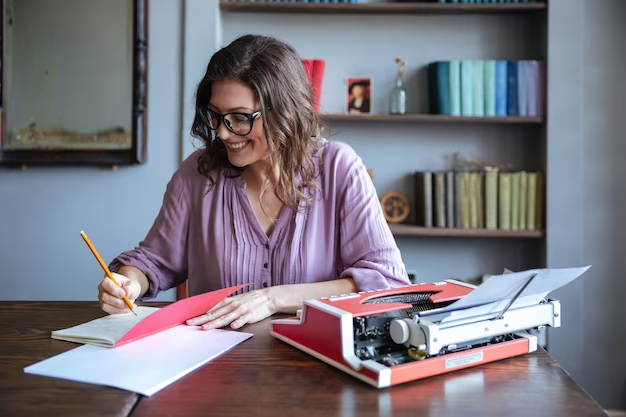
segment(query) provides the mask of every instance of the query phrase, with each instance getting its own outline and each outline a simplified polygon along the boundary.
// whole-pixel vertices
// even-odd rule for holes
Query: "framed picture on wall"
[[[350,114],[371,114],[372,89],[372,77],[348,77],[346,85],[346,112]]]
[[[3,35],[0,41],[0,116],[1,120],[0,147],[0,165],[107,165],[112,166],[138,164],[147,161],[147,0],[83,0],[79,2],[67,0],[2,0],[0,4],[0,31]],[[25,29],[45,26],[44,30]]]

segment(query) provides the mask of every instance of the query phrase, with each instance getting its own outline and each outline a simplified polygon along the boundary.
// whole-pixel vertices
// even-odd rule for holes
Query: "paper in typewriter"
[[[514,309],[528,306],[540,303],[549,293],[571,282],[588,270],[590,266],[576,268],[546,269],[536,269],[513,273],[506,273],[494,276],[476,288],[466,296],[444,308],[419,313],[420,316],[427,316],[430,320],[443,322],[490,314],[497,314],[502,311],[518,292],[523,287],[533,274],[537,274],[509,308]]]

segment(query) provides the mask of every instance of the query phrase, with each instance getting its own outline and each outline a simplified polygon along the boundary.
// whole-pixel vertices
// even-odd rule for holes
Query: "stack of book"
[[[495,168],[483,171],[419,171],[414,173],[415,197],[415,208],[418,226],[427,227],[505,230],[517,231],[522,230],[543,230],[543,215],[544,177],[541,172],[511,171],[500,171]]]
[[[541,62],[534,60],[511,61],[501,60],[452,60],[435,62],[428,64],[428,82],[429,112],[433,114],[476,117],[515,116],[539,117],[544,114],[544,70]]]

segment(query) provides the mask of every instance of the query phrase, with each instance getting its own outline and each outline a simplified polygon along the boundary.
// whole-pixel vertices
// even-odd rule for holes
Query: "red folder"
[[[244,284],[201,294],[178,301],[163,308],[148,316],[129,330],[115,345],[115,347],[143,338],[181,324],[185,324],[186,320],[203,314],[216,305],[230,294],[251,284]]]

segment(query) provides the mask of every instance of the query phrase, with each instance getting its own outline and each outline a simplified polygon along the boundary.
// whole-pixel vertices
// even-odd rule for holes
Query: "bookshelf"
[[[382,2],[378,3],[347,3],[343,4],[323,3],[291,3],[269,2],[237,2],[221,1],[220,10],[229,12],[280,13],[306,13],[329,14],[461,14],[478,14],[489,13],[493,14],[504,13],[530,13],[546,10],[546,3],[515,3],[493,4],[456,4],[422,3],[411,2],[403,3]]]
[[[403,122],[426,123],[481,123],[504,124],[542,124],[544,121],[543,117],[522,117],[518,116],[486,117],[451,116],[443,115],[421,114],[388,115],[380,114],[365,115],[336,113],[338,114],[321,114],[322,119],[327,122],[356,122],[354,123],[367,122],[396,123]]]
[[[322,97],[321,116],[331,137],[350,144],[374,172],[374,182],[380,197],[391,191],[400,192],[410,200],[413,212],[414,191],[409,173],[422,169],[441,170],[443,156],[459,150],[462,154],[497,163],[511,162],[517,169],[545,171],[547,117],[509,116],[485,117],[450,116],[429,114],[426,87],[426,66],[428,62],[451,59],[547,60],[547,12],[549,5],[544,3],[464,4],[443,4],[432,2],[400,2],[341,4],[326,3],[244,2],[221,1],[219,7],[224,44],[244,32],[270,34],[286,40],[295,46],[304,58],[321,58],[327,61]],[[467,280],[489,273],[498,273],[503,267],[518,270],[545,266],[545,230],[509,230],[476,228],[418,227],[413,213],[404,223],[389,225],[401,250],[408,270],[419,270],[419,275],[437,279],[454,277]],[[374,101],[382,102],[393,80],[393,58],[399,56],[408,61],[411,73],[406,85],[413,98],[406,115],[388,115],[385,104],[374,105],[372,115],[345,114],[343,101],[344,76],[373,76]]]
[[[390,228],[394,236],[401,237],[415,236],[428,237],[464,237],[471,238],[475,237],[494,238],[529,238],[536,239],[544,237],[544,231],[532,231],[526,230],[510,231],[494,229],[474,229],[452,228],[424,227],[401,224],[390,224]]]

